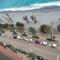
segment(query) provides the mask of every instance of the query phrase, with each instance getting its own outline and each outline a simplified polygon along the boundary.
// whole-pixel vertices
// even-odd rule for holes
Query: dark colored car
[[[0,41],[0,45],[3,45],[5,43],[1,42]]]
[[[9,44],[5,44],[7,45],[5,46],[10,48],[12,45]]]
[[[22,34],[22,36],[27,36],[27,34]]]
[[[17,48],[13,48],[12,50],[16,53],[17,53]]]
[[[26,56],[27,52],[20,49],[19,52],[25,54]]]
[[[41,44],[39,43],[41,42],[36,40],[35,43],[37,44]]]
[[[14,32],[12,33],[17,35],[18,34],[14,31],[12,31]]]
[[[41,56],[37,56],[37,59],[39,60],[43,60],[45,59]]]
[[[5,48],[6,48],[5,43],[1,42],[0,41],[0,45],[4,47]]]
[[[17,39],[17,36],[13,36],[14,39]]]
[[[16,53],[17,53],[17,51],[15,47],[13,46],[11,46],[10,49]]]

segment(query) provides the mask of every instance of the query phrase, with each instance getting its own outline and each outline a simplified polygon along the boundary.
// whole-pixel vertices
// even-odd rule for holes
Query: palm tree
[[[51,24],[51,29],[50,34],[50,38],[49,38],[46,40],[55,41],[55,36],[53,36],[54,31],[53,30],[54,21],[52,19]]]
[[[13,21],[7,12],[6,13],[8,20],[9,24],[11,22],[12,25],[13,23]],[[6,18],[5,17],[5,19],[6,19]]]
[[[2,19],[0,17],[0,31],[2,31]]]
[[[24,24],[19,22],[16,22],[16,26],[17,28],[21,33],[24,32]]]
[[[34,27],[29,27],[29,32],[30,32],[34,35],[35,35],[37,31],[36,31]]]
[[[10,31],[14,30],[15,27],[14,26],[13,20],[12,19],[6,11],[5,13],[7,17],[5,17],[3,16],[8,23]]]
[[[32,15],[31,18],[33,22],[34,20],[34,23],[37,23],[36,18],[37,17]]]
[[[15,29],[14,24],[9,24],[9,27],[10,31],[14,31]]]
[[[28,22],[26,23],[29,23],[28,18],[29,17],[25,16],[22,18],[26,21]]]

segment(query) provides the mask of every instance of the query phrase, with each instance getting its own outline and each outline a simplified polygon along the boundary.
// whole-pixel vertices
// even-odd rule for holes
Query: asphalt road
[[[5,36],[0,36],[0,41],[6,42],[18,48],[20,48],[28,52],[33,52],[42,56],[44,56],[44,57],[49,59],[50,60],[57,60],[57,56],[60,55],[60,49],[56,48],[52,48],[45,46],[40,45],[33,43],[21,40],[10,38],[7,36],[3,37]],[[60,60],[60,59],[59,58],[59,60]]]
[[[0,60],[13,60],[11,58],[7,56],[0,52]]]

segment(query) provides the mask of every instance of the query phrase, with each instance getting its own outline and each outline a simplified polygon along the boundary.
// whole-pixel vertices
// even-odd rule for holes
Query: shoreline
[[[41,10],[47,10],[56,9],[60,9],[60,6],[54,5],[50,6],[44,6],[40,8],[31,9],[27,10],[20,10],[17,8],[16,7],[17,10],[12,10],[16,8],[9,8],[5,9],[0,9],[0,13],[5,12],[23,12],[30,11]]]

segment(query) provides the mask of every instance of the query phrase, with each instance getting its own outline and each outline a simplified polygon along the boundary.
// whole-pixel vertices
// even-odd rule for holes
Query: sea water
[[[52,5],[60,6],[60,0],[0,0],[0,11],[6,11],[4,10],[8,11],[12,10],[11,11],[21,10],[25,10],[38,9],[45,6],[54,6]]]

